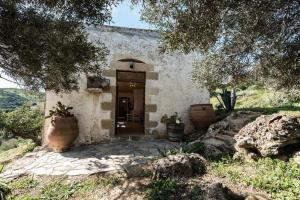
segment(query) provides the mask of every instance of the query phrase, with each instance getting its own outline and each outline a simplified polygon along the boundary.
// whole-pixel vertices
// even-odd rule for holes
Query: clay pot
[[[55,116],[51,118],[51,122],[46,134],[47,140],[47,144],[52,150],[56,152],[60,152],[68,150],[72,145],[75,140],[78,137],[79,131],[76,117],[63,117]]]
[[[185,125],[182,123],[178,124],[167,124],[167,128],[168,138],[170,141],[181,141],[183,136],[184,132]]]
[[[211,104],[194,104],[196,105],[191,105],[191,109],[190,114],[191,120],[195,127],[197,131],[206,131],[210,125],[216,121],[216,117],[212,106]]]

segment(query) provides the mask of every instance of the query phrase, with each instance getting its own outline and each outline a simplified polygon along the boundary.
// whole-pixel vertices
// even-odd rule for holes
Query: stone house
[[[89,28],[88,31],[90,40],[95,41],[101,40],[109,50],[108,62],[109,68],[104,71],[104,77],[110,81],[109,86],[101,89],[97,88],[88,88],[88,78],[83,74],[80,81],[80,90],[64,94],[61,93],[57,94],[53,91],[46,91],[45,115],[47,116],[50,109],[59,101],[67,105],[74,107],[73,112],[78,119],[79,129],[79,136],[75,144],[86,144],[99,142],[117,137],[132,135],[137,135],[145,137],[156,137],[166,135],[166,130],[165,125],[160,122],[162,115],[166,114],[170,115],[177,111],[186,125],[185,129],[185,133],[191,133],[194,128],[189,119],[189,108],[190,104],[209,103],[209,94],[207,90],[196,88],[191,81],[192,64],[194,60],[198,58],[199,54],[195,53],[191,53],[187,55],[179,53],[164,54],[160,53],[159,44],[159,35],[157,31],[140,29],[106,26]],[[49,120],[45,120],[44,131],[49,125]]]

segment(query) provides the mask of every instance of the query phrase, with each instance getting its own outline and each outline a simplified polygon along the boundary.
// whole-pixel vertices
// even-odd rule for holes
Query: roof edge
[[[127,27],[116,26],[106,25],[102,25],[100,26],[102,29],[109,30],[124,31],[128,31],[143,32],[148,32],[159,33],[159,31],[158,30],[150,29],[137,28]]]

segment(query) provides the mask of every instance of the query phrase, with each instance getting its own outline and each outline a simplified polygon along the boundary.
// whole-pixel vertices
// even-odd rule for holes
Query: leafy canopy
[[[89,41],[85,29],[86,25],[100,25],[111,20],[111,7],[116,5],[120,0],[86,0],[82,1],[60,0],[4,0],[0,2],[0,72],[8,76],[15,81],[33,89],[42,89],[40,88],[52,89],[56,91],[68,91],[78,88],[78,79],[80,73],[91,73],[101,75],[101,70],[106,62],[105,58],[108,53],[108,51],[101,42],[96,45]]]
[[[269,86],[271,85],[277,88],[300,88],[300,2],[297,0],[241,0],[237,1],[227,0],[178,0],[174,1],[154,0],[132,0],[133,3],[143,2],[142,19],[156,26],[161,32],[163,50],[179,50],[186,53],[196,50],[201,51],[204,55],[203,62],[197,62],[195,66],[195,79],[212,88],[218,87],[222,84],[227,83],[234,84],[243,83],[245,79],[251,77],[260,80],[263,76],[263,83]]]

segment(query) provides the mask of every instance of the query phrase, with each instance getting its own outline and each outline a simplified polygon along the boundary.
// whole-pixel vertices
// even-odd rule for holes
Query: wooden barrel
[[[168,124],[167,127],[168,137],[170,141],[181,141],[183,136],[184,132],[185,125],[182,123],[178,124]]]
[[[195,127],[197,131],[206,131],[210,125],[216,121],[216,117],[214,112],[213,107],[211,104],[194,104],[196,105],[191,105],[191,109],[190,114],[191,120]]]

